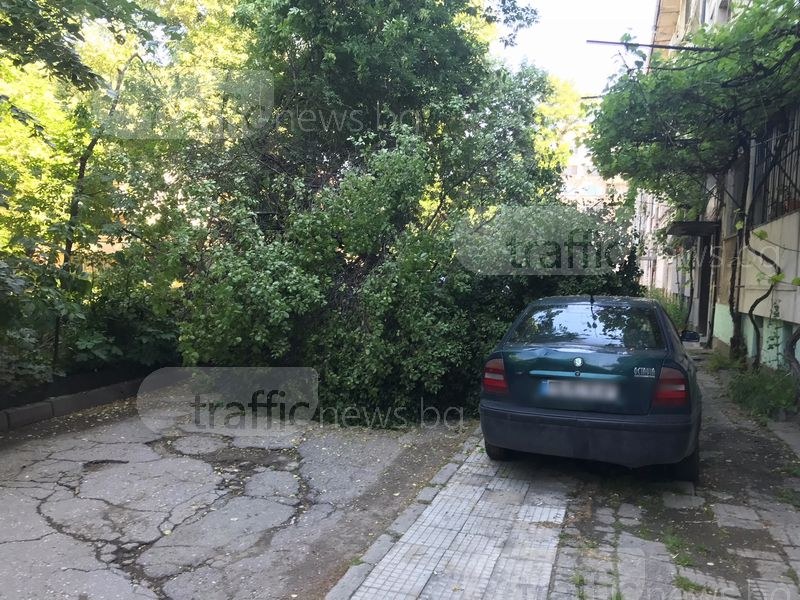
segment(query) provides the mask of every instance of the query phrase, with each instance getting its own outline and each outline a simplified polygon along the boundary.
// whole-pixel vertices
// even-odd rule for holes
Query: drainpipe
[[[748,170],[749,171],[748,182],[744,211],[744,215],[748,215],[753,200],[754,190],[755,164],[755,146],[751,140],[749,151],[750,151]],[[741,291],[743,286],[743,265],[746,254],[744,244],[738,249],[740,253],[740,259],[738,262],[738,267],[736,295],[736,310],[737,314],[741,319],[740,304]],[[748,357],[749,360],[750,351],[748,338],[743,340]],[[750,226],[745,217],[745,227]]]
[[[718,288],[718,282],[720,269],[717,260],[717,248],[721,248],[721,242],[722,232],[717,233],[712,236],[711,245],[711,251],[715,254],[708,257],[711,262],[711,288],[709,291],[709,301],[710,305],[709,318],[707,326],[707,337],[706,348],[713,348],[714,327]]]

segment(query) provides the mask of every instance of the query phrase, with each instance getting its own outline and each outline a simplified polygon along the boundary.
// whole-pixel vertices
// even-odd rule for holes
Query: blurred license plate
[[[599,400],[616,400],[619,396],[619,390],[616,384],[604,382],[581,381],[575,380],[544,380],[542,387],[542,395],[549,397],[562,398],[583,399],[590,400],[594,399]]]

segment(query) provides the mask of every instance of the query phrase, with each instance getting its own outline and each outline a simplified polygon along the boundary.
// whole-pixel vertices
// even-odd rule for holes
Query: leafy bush
[[[256,246],[243,251],[228,247],[214,249],[209,256],[209,267],[202,277],[190,277],[184,286],[178,344],[184,362],[188,364],[209,363],[220,365],[256,365],[273,363],[287,354],[291,347],[294,328],[300,326],[303,318],[323,301],[317,279],[282,257],[280,245]]]
[[[662,306],[675,326],[679,331],[683,329],[688,313],[688,307],[673,295],[665,292],[657,288],[647,290],[647,296],[658,301]]]
[[[94,360],[94,367],[116,361],[144,365],[174,364],[180,361],[177,349],[177,326],[175,320],[175,306],[163,307],[165,299],[156,297],[153,288],[142,284],[142,278],[133,276],[134,272],[122,265],[118,264],[100,273],[98,278],[96,295],[88,305],[85,321],[78,324],[73,338],[67,340],[68,347],[78,351],[84,348],[82,356],[89,360]],[[107,340],[109,345],[91,346],[93,358],[85,352],[87,342],[81,333],[82,329],[96,332],[95,341]],[[96,350],[103,354],[98,357]],[[76,361],[82,357],[75,355]]]
[[[45,381],[51,376],[51,360],[36,330],[31,327],[36,321],[39,306],[31,296],[32,283],[8,262],[0,260],[0,387],[13,393],[24,387]]]
[[[759,369],[736,373],[729,383],[729,392],[732,399],[754,417],[764,419],[778,416],[781,412],[795,409],[795,384],[790,374],[782,371],[775,371],[766,367],[762,367]]]
[[[741,361],[732,358],[727,354],[717,351],[716,351],[706,360],[706,366],[710,371],[715,372],[722,370],[740,368],[742,365]]]
[[[15,328],[0,332],[0,388],[10,392],[15,392],[26,387],[46,381],[51,377],[51,365],[41,347],[35,331],[27,328]]]

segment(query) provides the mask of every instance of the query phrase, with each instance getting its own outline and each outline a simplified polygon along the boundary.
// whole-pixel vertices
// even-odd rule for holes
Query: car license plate
[[[555,398],[564,398],[594,400],[616,400],[619,396],[619,389],[617,385],[613,383],[603,382],[572,380],[544,380],[542,387],[542,395]]]

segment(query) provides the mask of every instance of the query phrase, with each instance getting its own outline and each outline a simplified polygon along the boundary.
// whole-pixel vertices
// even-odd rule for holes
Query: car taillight
[[[502,358],[495,358],[488,361],[484,368],[482,383],[484,392],[499,394],[507,394],[509,390],[505,375],[504,364]]]
[[[667,367],[661,368],[661,373],[658,381],[653,403],[653,407],[675,408],[687,406],[689,398],[688,383],[686,377],[680,370]]]

